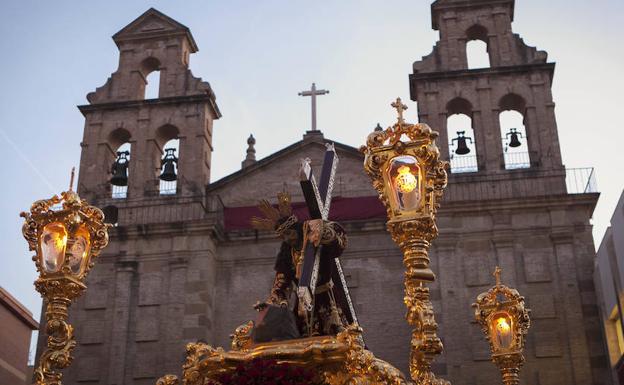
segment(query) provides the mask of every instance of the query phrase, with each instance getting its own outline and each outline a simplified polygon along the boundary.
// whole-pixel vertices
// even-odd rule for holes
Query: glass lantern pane
[[[42,265],[45,272],[57,272],[63,264],[67,240],[67,232],[63,224],[58,222],[54,222],[45,226],[40,237],[40,246],[42,262]]]
[[[70,248],[68,255],[69,259],[69,264],[74,274],[80,273],[81,269],[84,264],[89,252],[90,248],[90,237],[89,233],[85,227],[81,226],[76,232],[74,236],[74,241]]]
[[[392,189],[394,202],[400,210],[407,210],[418,209],[420,202],[420,176],[419,167],[416,159],[411,156],[404,155],[398,156],[392,159],[388,167],[387,173],[387,177]]]
[[[513,341],[513,334],[512,321],[508,314],[504,313],[499,313],[491,318],[491,325],[490,325],[494,346],[501,349],[507,349],[511,348]]]

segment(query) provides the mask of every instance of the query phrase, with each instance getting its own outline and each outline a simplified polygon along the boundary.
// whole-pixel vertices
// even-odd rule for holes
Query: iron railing
[[[127,198],[127,194],[128,186],[121,186],[111,185],[111,192],[112,190],[111,197],[114,199],[123,199]]]
[[[476,155],[453,155],[450,159],[450,167],[451,173],[455,174],[460,173],[469,173],[478,171],[478,164]]]
[[[159,185],[159,194],[162,195],[175,195],[177,191],[177,181],[168,181],[160,180]]]
[[[504,162],[506,170],[518,169],[529,168],[530,166],[530,157],[528,152],[504,152]]]
[[[568,194],[573,194],[594,193],[598,192],[594,168],[566,168],[566,186]]]

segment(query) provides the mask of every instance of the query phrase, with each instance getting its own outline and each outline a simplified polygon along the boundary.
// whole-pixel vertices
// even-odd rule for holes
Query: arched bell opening
[[[525,118],[524,113],[526,109],[524,99],[518,95],[514,94],[508,94],[502,98],[499,104],[501,111],[499,114],[499,124],[503,150],[504,166],[507,170],[512,169],[529,168],[531,164],[527,132],[525,125]]]
[[[129,175],[129,171],[131,148],[131,144],[127,142],[119,146],[115,152],[116,157],[111,167],[111,176],[110,180],[111,188],[111,197],[117,199],[123,199],[127,198]]]
[[[178,137],[179,131],[176,126],[166,125],[159,128],[157,132],[157,141],[161,150],[159,162],[159,195],[174,195],[177,191],[178,169],[178,165],[180,142]]]
[[[102,212],[104,213],[104,222],[110,224],[114,226],[118,226],[118,220],[119,212],[118,207],[117,207],[113,205],[109,205],[102,208]]]
[[[484,26],[478,25],[474,25],[466,31],[466,56],[468,69],[489,68],[491,65],[488,46],[488,33]]]
[[[129,132],[122,128],[117,128],[108,135],[108,142],[111,149],[115,149],[111,155],[109,161],[111,161],[109,182],[111,186],[111,197],[117,199],[123,199],[127,197],[129,178],[129,172],[131,148],[130,140],[131,136]]]
[[[447,136],[449,139],[449,157],[451,169],[451,173],[459,173],[474,172],[478,171],[476,141],[471,117],[472,113],[472,106],[467,100],[460,98],[456,98],[447,104]]]

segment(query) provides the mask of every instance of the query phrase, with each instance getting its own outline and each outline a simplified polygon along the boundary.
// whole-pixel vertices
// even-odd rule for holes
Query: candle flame
[[[396,178],[396,183],[397,187],[401,193],[410,193],[416,188],[417,184],[417,180],[415,176],[411,172],[410,168],[407,166],[401,166],[398,170],[398,175]]]
[[[510,331],[510,326],[506,318],[502,317],[496,320],[497,326],[497,328],[501,330],[502,332],[507,333]]]

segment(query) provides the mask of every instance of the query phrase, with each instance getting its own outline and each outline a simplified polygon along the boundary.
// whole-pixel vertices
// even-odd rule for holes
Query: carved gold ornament
[[[490,345],[492,360],[501,371],[504,385],[514,385],[519,384],[519,371],[524,361],[523,350],[526,335],[530,326],[529,309],[525,307],[524,298],[517,291],[502,284],[500,278],[501,270],[498,266],[494,273],[496,280],[496,285],[486,292],[480,294],[473,306],[475,310],[475,318],[481,326],[483,332]]]
[[[35,384],[61,384],[62,374],[58,371],[69,366],[73,360],[71,353],[76,344],[73,335],[73,327],[67,323],[68,308],[73,300],[82,294],[86,287],[84,281],[88,273],[93,266],[93,261],[108,242],[107,226],[104,222],[104,215],[98,207],[90,206],[73,191],[70,184],[70,189],[62,193],[60,198],[56,195],[49,199],[36,201],[31,207],[28,213],[24,212],[20,214],[25,220],[22,231],[31,251],[35,251],[34,261],[40,277],[34,282],[36,290],[40,292],[46,303],[45,317],[46,315],[47,348],[40,357],[38,365],[34,372]]]
[[[183,385],[202,385],[210,381],[216,381],[220,375],[234,372],[239,364],[257,359],[268,359],[316,370],[331,385],[405,385],[409,383],[400,371],[384,361],[377,358],[369,351],[365,349],[362,339],[362,329],[356,325],[351,325],[336,336],[321,336],[252,345],[243,335],[250,331],[249,324],[243,324],[235,333],[231,351],[226,352],[221,348],[215,348],[203,343],[191,343],[186,346],[187,357],[183,366],[182,381]],[[157,385],[176,385],[180,382],[176,376],[166,375],[158,380]]]
[[[398,111],[397,123],[383,131],[375,131],[368,136],[366,144],[359,149],[365,154],[364,168],[370,177],[373,185],[386,209],[388,218],[387,227],[393,239],[403,252],[405,269],[405,294],[404,301],[407,308],[406,320],[413,328],[411,341],[410,362],[410,376],[418,384],[448,384],[445,380],[437,379],[430,369],[434,357],[442,352],[443,346],[436,333],[437,329],[433,309],[426,284],[435,280],[435,276],[429,266],[428,250],[431,242],[438,234],[435,217],[443,191],[447,183],[447,172],[448,162],[439,159],[440,154],[435,142],[438,134],[425,124],[411,124],[404,121],[403,112],[407,108],[398,97],[391,105]]]

